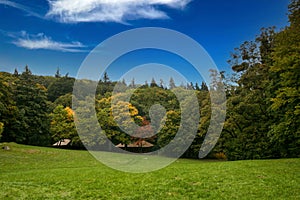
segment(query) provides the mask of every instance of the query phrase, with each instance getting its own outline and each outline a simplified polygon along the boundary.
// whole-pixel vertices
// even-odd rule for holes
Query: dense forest
[[[227,103],[226,121],[219,141],[209,156],[219,158],[231,160],[273,158],[300,157],[300,31],[300,0],[292,0],[289,6],[289,26],[277,32],[275,27],[261,29],[261,32],[254,41],[246,41],[232,53],[229,62],[234,73],[221,72],[222,81],[226,87]],[[82,142],[91,146],[104,145],[102,138],[86,137],[78,137],[74,121],[74,113],[72,109],[73,87],[75,80],[67,75],[62,76],[59,71],[53,76],[38,76],[31,73],[30,69],[27,65],[22,73],[16,71],[12,74],[4,72],[0,72],[0,134],[1,142],[14,142],[33,145],[49,146],[58,141],[66,138],[71,139],[70,148],[83,148]],[[200,118],[197,134],[190,148],[185,152],[184,157],[196,158],[208,128],[211,116],[210,91],[217,90],[217,85],[207,85],[203,82],[177,86],[172,78],[167,86],[153,79],[150,84],[138,85],[132,80],[129,84],[124,81],[118,83],[110,80],[109,76],[106,72],[98,84],[95,102],[98,120],[107,137],[115,144],[121,143],[126,144],[138,140],[139,136],[150,134],[156,131],[148,125],[151,121],[149,110],[152,105],[159,104],[166,108],[165,124],[156,135],[145,139],[155,145],[153,149],[158,149],[169,143],[175,135],[180,126],[181,114],[180,106],[173,90],[194,91],[198,98]],[[134,91],[129,103],[120,101],[114,109],[118,111],[120,116],[129,108],[131,117],[139,126],[136,137],[125,134],[116,123],[111,111],[111,100]],[[126,87],[126,93],[112,93],[116,84]],[[94,81],[82,80],[82,84],[89,85]],[[212,70],[210,76],[217,78],[216,72]],[[188,92],[186,97],[188,103]]]

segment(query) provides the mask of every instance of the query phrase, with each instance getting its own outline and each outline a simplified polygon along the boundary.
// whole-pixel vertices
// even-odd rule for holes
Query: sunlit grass
[[[179,159],[169,166],[160,170],[149,173],[138,174],[121,172],[107,167],[99,162],[86,151],[65,150],[19,145],[10,143],[11,151],[0,150],[0,199],[300,199],[300,159],[263,160],[227,162],[200,160],[193,160]],[[111,154],[105,153],[108,158]]]

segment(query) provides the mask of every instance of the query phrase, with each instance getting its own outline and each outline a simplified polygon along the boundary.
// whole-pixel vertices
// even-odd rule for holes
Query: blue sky
[[[226,62],[229,58],[230,52],[244,41],[254,39],[262,27],[274,26],[281,28],[288,24],[287,13],[288,0],[226,0],[142,0],[39,0],[35,1],[23,0],[0,0],[0,71],[13,72],[16,67],[21,72],[26,64],[30,67],[34,74],[49,75],[54,75],[59,66],[62,74],[69,73],[70,76],[75,76],[83,60],[94,47],[106,39],[122,31],[142,27],[160,27],[172,29],[183,33],[191,37],[203,46],[214,60],[220,70],[231,71]],[[150,62],[152,58],[157,58],[157,53],[148,51],[134,55],[120,61],[118,67],[123,69],[128,64],[140,64]],[[182,71],[188,74],[193,72],[184,69],[185,61],[177,60],[166,54],[153,61],[167,64],[182,65]],[[197,82],[198,77],[192,76],[190,81]],[[113,79],[119,78],[113,75]]]

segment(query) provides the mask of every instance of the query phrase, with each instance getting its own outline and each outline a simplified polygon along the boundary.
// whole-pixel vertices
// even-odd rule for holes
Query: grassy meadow
[[[138,174],[126,173],[111,169],[97,161],[87,151],[67,150],[28,146],[9,143],[10,144],[0,144],[0,199],[300,199],[300,159],[258,160],[237,161],[231,162],[223,161],[179,159],[168,167],[154,172]],[[2,149],[3,145],[7,145],[12,149],[6,150]]]

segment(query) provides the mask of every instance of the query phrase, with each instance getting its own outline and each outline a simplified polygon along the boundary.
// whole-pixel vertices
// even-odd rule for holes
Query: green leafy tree
[[[227,109],[228,107],[227,117],[221,139],[219,142],[219,150],[223,151],[229,160],[244,159],[253,159],[273,157],[272,152],[272,148],[270,144],[267,135],[269,128],[273,122],[273,117],[268,111],[270,104],[268,100],[270,96],[269,87],[269,83],[271,78],[269,72],[271,61],[268,57],[270,52],[272,51],[274,32],[273,28],[269,29],[263,29],[261,35],[257,37],[256,41],[252,42],[244,42],[240,47],[236,49],[236,53],[232,54],[233,61],[231,60],[232,69],[237,73],[239,78],[236,81],[236,86],[227,88],[227,95]]]
[[[194,158],[198,158],[199,151],[204,140],[206,133],[207,135],[208,128],[210,124],[211,114],[211,105],[210,96],[208,91],[199,91],[195,94],[197,94],[199,106],[200,119],[197,134],[193,142],[188,150],[189,151],[186,151],[184,156],[187,157]]]
[[[115,88],[115,84],[116,86],[117,82],[112,82],[109,77],[106,71],[103,76],[103,81],[101,80],[99,81],[97,89],[97,94],[104,96],[107,94],[105,93],[109,93],[112,92]],[[126,86],[125,80],[118,84],[119,88],[118,89],[122,90],[122,88],[126,88],[127,84]]]
[[[80,137],[80,139],[82,143],[86,148],[91,149],[98,149],[105,143],[105,139],[103,131],[99,126],[98,122],[96,121],[91,120],[91,116],[93,115],[92,109],[96,109],[94,107],[93,101],[96,101],[91,97],[89,96],[88,95],[84,101],[76,99],[75,97],[73,101],[76,101],[75,106],[76,104],[74,120],[76,123],[76,128]]]
[[[126,145],[133,141],[131,135],[135,134],[135,130],[133,125],[135,124],[140,125],[143,119],[138,115],[138,110],[130,103],[122,101],[120,96],[121,94],[116,95],[118,96],[114,96],[107,98],[103,98],[97,102],[97,116],[102,129],[105,133],[107,137],[115,143],[122,143]],[[119,125],[115,122],[119,122],[122,125],[123,129],[130,130],[131,132],[127,131],[127,132],[122,131]],[[111,103],[113,98],[117,98],[116,103],[115,101],[113,106]],[[130,132],[130,135],[126,134]]]
[[[51,119],[50,128],[51,137],[54,143],[62,140],[63,139],[70,139],[71,141],[71,145],[76,147],[81,146],[81,143],[75,127],[74,118],[74,114],[73,110],[69,107],[65,107],[61,105],[58,105],[53,111],[50,115],[50,121]]]
[[[16,126],[15,127],[17,130],[15,138],[17,142],[34,145],[48,145],[50,141],[49,129],[48,108],[47,94],[47,90],[44,86],[39,84],[34,81],[32,73],[26,65],[25,70],[19,78],[16,83],[16,92],[15,97],[16,105],[19,111],[18,113]]]
[[[178,131],[180,126],[181,114],[179,110],[175,111],[171,110],[166,113],[165,122],[165,123],[161,130],[158,134],[158,140],[157,142],[159,147],[161,148],[169,144],[173,139]]]
[[[197,130],[199,119],[199,110],[198,106],[197,98],[193,95],[195,91],[193,91],[179,87],[172,90],[177,96],[176,96],[180,102],[180,108],[172,110],[167,110],[165,117],[164,115],[163,123],[161,123],[161,127],[157,137],[158,137],[157,142],[159,147],[163,147],[168,145],[166,151],[161,153],[167,156],[174,156],[175,154],[182,153],[182,149],[186,147],[186,151],[190,151],[187,149],[193,141],[195,137]]]
[[[154,88],[149,87],[151,88],[140,88],[136,89],[131,97],[130,102],[138,109],[140,117],[141,116],[146,117],[146,120],[150,120],[149,111],[152,106],[156,104],[158,104],[164,107],[167,111],[172,110],[178,109],[179,107],[179,103],[175,95],[172,91],[163,89],[159,87],[152,87]]]
[[[73,92],[73,87],[75,79],[73,78],[66,77],[62,77],[60,78],[58,77],[49,85],[48,90],[48,101],[49,99],[52,103],[53,102],[58,98],[61,96],[68,94]]]
[[[272,143],[279,157],[300,157],[300,119],[300,82],[299,84],[300,76],[300,34],[299,36],[300,28],[300,4],[299,0],[292,0],[289,9],[290,14],[289,16],[290,26],[278,34],[275,39],[274,51],[272,53],[273,63],[271,67],[271,71],[276,79],[276,82],[272,84],[272,89],[274,93],[271,100],[272,104],[271,107],[271,111],[276,113],[275,117],[278,121],[273,124],[269,134]]]
[[[70,93],[63,95],[59,97],[54,101],[53,106],[55,106],[54,108],[59,105],[63,105],[65,107],[70,107],[71,109],[72,105],[72,94]]]
[[[1,123],[3,123],[2,130],[2,141],[10,142],[11,141],[15,142],[16,135],[16,131],[15,128],[17,124],[17,117],[18,109],[14,100],[15,83],[17,79],[16,77],[8,73],[5,73],[1,72],[0,75],[0,115]]]

